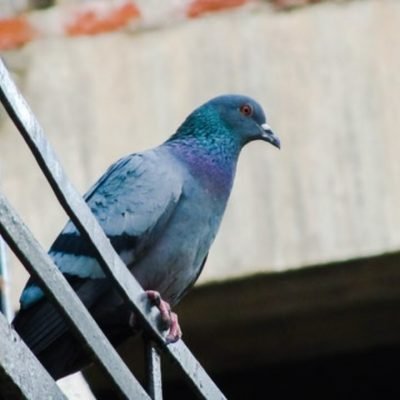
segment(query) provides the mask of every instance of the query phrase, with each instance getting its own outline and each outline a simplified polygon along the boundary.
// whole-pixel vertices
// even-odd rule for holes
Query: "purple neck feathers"
[[[198,179],[205,188],[215,194],[224,197],[229,196],[232,186],[235,174],[238,155],[240,151],[233,151],[233,149],[219,146],[205,148],[197,143],[189,143],[193,141],[189,139],[182,141],[178,140],[167,143],[174,155],[184,162],[193,176]]]

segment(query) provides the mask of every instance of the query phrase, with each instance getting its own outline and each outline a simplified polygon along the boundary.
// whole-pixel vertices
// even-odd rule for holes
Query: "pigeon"
[[[84,198],[117,253],[141,285],[154,306],[159,309],[167,344],[179,340],[182,334],[177,315],[171,311],[198,279],[221,222],[233,184],[239,154],[244,145],[255,140],[262,140],[280,149],[280,141],[268,125],[262,107],[254,100],[246,96],[230,94],[216,97],[194,110],[171,137],[157,147],[143,152],[131,154],[114,163],[86,194]],[[91,246],[70,220],[51,246],[49,255],[113,345],[117,346],[132,335],[141,330],[132,311],[119,295],[105,275]],[[82,369],[92,361],[74,336],[58,310],[45,296],[39,284],[31,276],[22,292],[19,311],[12,325],[55,380]]]

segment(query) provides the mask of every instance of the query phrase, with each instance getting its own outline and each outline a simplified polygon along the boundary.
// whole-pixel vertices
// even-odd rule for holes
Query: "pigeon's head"
[[[212,181],[216,187],[226,195],[231,190],[237,162],[240,152],[244,145],[255,140],[263,140],[280,149],[280,140],[272,131],[268,124],[262,107],[254,100],[246,96],[238,95],[223,95],[210,100],[193,111],[173,135],[165,143],[172,152],[189,165],[191,172],[197,176],[203,176],[208,182]]]
[[[221,122],[227,127],[230,134],[235,135],[240,142],[242,146],[249,142],[256,140],[262,140],[267,142],[280,149],[280,139],[275,135],[266,121],[266,117],[262,108],[256,101],[249,97],[241,95],[224,95],[214,98],[207,103],[202,107],[212,107],[217,113]]]

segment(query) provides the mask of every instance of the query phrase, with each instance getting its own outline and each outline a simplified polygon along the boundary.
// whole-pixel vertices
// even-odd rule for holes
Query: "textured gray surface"
[[[282,152],[255,143],[244,151],[227,215],[203,275],[202,280],[221,279],[264,271],[275,271],[395,250],[400,247],[400,191],[397,183],[400,175],[399,146],[400,105],[399,80],[400,58],[394,50],[400,47],[400,3],[393,1],[368,0],[363,2],[325,3],[288,13],[273,13],[267,5],[212,16],[164,29],[135,34],[120,33],[72,39],[56,38],[38,41],[20,50],[5,54],[7,63],[15,73],[20,87],[48,133],[74,183],[84,192],[111,162],[123,154],[153,146],[172,132],[191,109],[214,95],[229,92],[242,92],[257,98],[265,108],[276,132],[282,138]],[[64,223],[65,217],[59,209],[54,207],[53,198],[13,130],[0,111],[1,185],[43,243],[49,245]],[[20,277],[14,274],[14,280],[21,286]]]
[[[11,329],[3,315],[0,312],[0,345],[1,349],[0,356],[0,395],[2,399],[14,400],[21,399],[28,399],[35,400],[43,399],[66,400],[66,398],[52,379],[29,350],[24,343],[15,332]]]

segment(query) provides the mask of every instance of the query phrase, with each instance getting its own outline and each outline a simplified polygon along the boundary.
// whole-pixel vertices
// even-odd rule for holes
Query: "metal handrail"
[[[3,239],[0,235],[0,271],[1,287],[0,285],[1,298],[2,310],[8,322],[12,321],[14,314],[11,305],[10,296],[11,298],[10,287],[10,273],[8,264],[7,260],[6,247]]]
[[[41,399],[66,400],[66,396],[61,391],[54,381],[25,344],[10,326],[0,311],[0,379],[1,386],[0,399]],[[3,380],[1,375],[6,375],[8,379]]]

